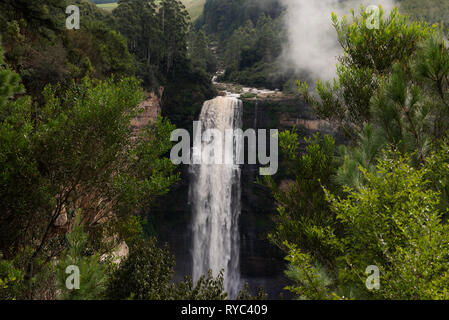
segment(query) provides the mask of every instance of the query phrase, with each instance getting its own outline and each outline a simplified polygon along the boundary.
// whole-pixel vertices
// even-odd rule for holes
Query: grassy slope
[[[190,15],[192,21],[194,21],[200,16],[203,11],[204,5],[206,0],[182,0],[182,1],[186,7]]]
[[[108,3],[106,4],[97,4],[97,7],[101,8],[108,11],[111,11],[119,5],[116,3]]]
[[[187,10],[189,13],[192,21],[194,21],[201,15],[206,0],[181,0],[184,4],[186,6]],[[116,6],[117,8],[117,3],[109,3],[105,4],[98,4],[97,6],[108,11],[112,11]]]

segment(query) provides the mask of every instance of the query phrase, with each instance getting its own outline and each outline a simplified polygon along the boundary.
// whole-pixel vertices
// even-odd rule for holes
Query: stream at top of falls
[[[207,154],[195,155],[196,151],[192,150],[193,159],[192,163],[202,163],[189,165],[191,177],[189,195],[192,208],[192,275],[195,283],[203,276],[211,270],[214,277],[224,270],[224,287],[230,299],[235,299],[242,287],[242,281],[240,271],[240,246],[239,219],[241,211],[241,167],[236,164],[213,164],[214,149],[208,148],[208,145],[218,142],[213,140],[216,136],[208,139],[201,138],[201,150]],[[250,93],[255,95],[255,109],[254,128],[257,128],[257,96],[282,95],[281,91],[238,86],[233,84],[217,82],[218,77],[224,72],[220,69],[211,80],[220,92],[218,97],[204,102],[199,118],[202,132],[211,129],[218,130],[222,135],[217,139],[224,139],[220,144],[223,148],[222,154],[232,154],[235,159],[242,146],[237,145],[239,139],[235,136],[232,144],[225,143],[225,131],[231,129],[242,129],[243,104],[240,99],[241,95]],[[203,161],[194,162],[197,156],[202,157]]]

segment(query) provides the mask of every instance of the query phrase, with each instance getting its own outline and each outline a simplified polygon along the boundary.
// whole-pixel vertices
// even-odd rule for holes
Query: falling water
[[[192,165],[191,170],[193,177],[190,193],[193,210],[193,277],[195,282],[210,269],[215,277],[223,268],[225,272],[225,288],[231,298],[236,298],[240,285],[239,260],[239,239],[238,220],[240,213],[240,180],[241,174],[239,166],[235,164],[236,155],[240,147],[238,143],[239,139],[233,138],[232,143],[225,144],[225,130],[241,128],[242,124],[242,102],[236,98],[228,97],[218,97],[204,103],[200,117],[203,132],[209,129],[216,129],[222,133],[223,156],[229,151],[234,159],[234,164],[209,164],[204,159],[212,159],[216,154],[207,148],[217,138],[207,139],[202,138],[201,145],[203,163],[198,165]],[[194,149],[194,159],[196,153]]]

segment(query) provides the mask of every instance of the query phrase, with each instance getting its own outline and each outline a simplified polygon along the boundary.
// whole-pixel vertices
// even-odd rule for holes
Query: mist
[[[357,13],[362,3],[365,7],[372,5],[381,5],[388,13],[395,5],[395,0],[350,0],[342,2],[338,0],[321,0],[317,1],[305,0],[281,0],[281,3],[287,8],[284,20],[286,28],[288,32],[288,41],[285,46],[281,58],[283,66],[288,69],[294,68],[295,72],[300,73],[306,73],[308,77],[315,81],[319,79],[326,80],[330,80],[335,76],[337,59],[342,54],[342,50],[337,41],[337,34],[331,23],[331,13],[335,12],[340,19],[343,15],[350,15],[350,8],[355,9]]]

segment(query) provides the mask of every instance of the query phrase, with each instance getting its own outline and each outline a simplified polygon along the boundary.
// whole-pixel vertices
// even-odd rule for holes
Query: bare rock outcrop
[[[149,124],[154,121],[156,121],[157,117],[161,114],[161,102],[160,97],[162,97],[163,92],[164,88],[160,86],[158,94],[152,92],[147,94],[145,100],[140,103],[138,107],[139,112],[138,116],[131,121],[131,124],[133,129],[133,133],[134,139],[136,138],[140,130],[141,130]]]

